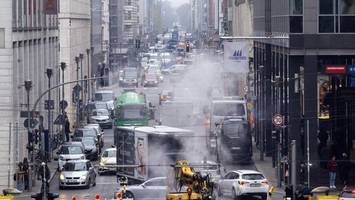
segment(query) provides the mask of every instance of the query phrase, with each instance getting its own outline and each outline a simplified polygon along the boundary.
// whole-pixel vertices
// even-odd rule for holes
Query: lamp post
[[[79,98],[77,98],[77,94],[75,94],[75,95],[74,99],[75,97],[76,109],[76,126],[79,127],[79,119],[80,121],[79,116]],[[75,60],[77,67],[76,69],[77,81],[79,80],[79,57],[75,57]],[[79,85],[77,82],[77,86]],[[75,93],[77,92],[76,90]]]
[[[64,86],[65,78],[64,80],[65,76],[64,71],[66,67],[66,63],[65,62],[61,62],[61,65],[60,65],[62,72],[62,84],[63,82],[62,91],[62,100],[63,104],[61,110],[62,115],[63,119],[62,124],[62,137],[65,137],[65,125],[64,110],[64,96],[65,98]]]
[[[90,49],[86,49],[87,57],[87,77],[91,77],[90,72]],[[86,86],[86,91],[85,89],[87,97],[87,102],[91,101],[90,100],[90,84],[87,83]]]
[[[31,125],[32,117],[31,119],[30,104],[30,93],[32,86],[32,81],[30,80],[26,80],[24,83],[27,95],[27,112],[28,116],[27,120],[28,120],[27,126],[28,134],[28,157],[30,160],[32,164],[33,162],[33,141],[33,137]],[[28,187],[29,191],[31,191],[32,185],[32,174],[30,169],[29,171],[29,178],[28,176],[29,183]]]
[[[48,136],[44,138],[48,139],[46,140],[45,141],[46,144],[44,145],[46,150],[45,153],[45,157],[49,160],[50,160],[50,156],[49,152],[51,149],[49,139],[50,141],[51,131],[51,105],[52,107],[51,100],[51,92],[48,92],[47,108],[48,112]],[[51,68],[47,68],[46,72],[48,79],[48,89],[51,88],[51,78],[53,74],[53,70]],[[49,149],[46,149],[47,148]]]
[[[84,54],[80,53],[79,55],[80,61],[80,69],[81,73],[80,71],[81,76],[80,74],[80,79],[83,79],[83,67],[82,63],[83,65],[82,61],[83,63]],[[81,93],[81,101],[83,101],[83,93]],[[81,88],[83,88],[83,81],[81,81],[80,86],[81,84]]]

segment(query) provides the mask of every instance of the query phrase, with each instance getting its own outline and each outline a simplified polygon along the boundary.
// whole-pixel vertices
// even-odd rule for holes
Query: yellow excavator
[[[178,160],[174,166],[174,171],[175,175],[174,180],[174,185],[176,192],[169,192],[167,196],[167,200],[210,200],[214,197],[212,195],[213,193],[213,185],[210,181],[209,175],[203,176],[198,172],[195,172],[193,168],[189,165],[188,161],[184,160]],[[184,191],[181,190],[184,189]]]

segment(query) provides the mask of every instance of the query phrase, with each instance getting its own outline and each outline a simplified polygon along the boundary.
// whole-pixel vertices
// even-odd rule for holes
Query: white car
[[[240,199],[241,196],[260,196],[262,200],[266,200],[268,195],[269,187],[268,181],[262,173],[256,171],[250,170],[239,170],[235,171],[230,171],[218,181],[218,196],[226,196],[231,197],[234,199]]]
[[[100,158],[100,161],[98,170],[98,174],[101,175],[105,173],[112,172],[116,172],[116,163],[117,165],[116,158],[116,148],[107,148],[102,154]]]

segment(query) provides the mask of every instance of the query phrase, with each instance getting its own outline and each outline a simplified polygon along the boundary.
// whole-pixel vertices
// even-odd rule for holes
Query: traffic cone
[[[122,193],[121,192],[117,192],[116,195],[116,200],[122,200]]]
[[[95,200],[100,200],[100,195],[98,194],[95,195]]]
[[[72,200],[77,200],[75,196],[76,195],[72,196]]]

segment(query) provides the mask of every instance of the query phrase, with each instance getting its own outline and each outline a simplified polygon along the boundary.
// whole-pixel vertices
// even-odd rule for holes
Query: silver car
[[[62,189],[66,187],[81,187],[90,188],[91,185],[94,186],[96,185],[96,173],[94,168],[90,162],[91,161],[85,160],[73,160],[75,161],[70,161],[65,164],[59,176],[59,189]]]
[[[112,128],[113,123],[111,118],[110,115],[109,111],[106,109],[95,109],[97,110],[93,110],[93,115],[90,117],[89,122],[92,123],[96,123],[100,125],[100,127],[105,128]]]
[[[139,185],[132,185],[127,187],[126,194],[126,195],[131,198],[128,199],[141,200],[165,200],[167,196],[168,192],[168,187],[167,178],[165,177],[157,177],[148,180],[145,182]],[[121,190],[117,191],[121,193]]]
[[[67,142],[62,145],[57,153],[59,155],[58,164],[58,168],[60,171],[65,164],[65,163],[72,160],[82,160],[86,159],[84,151],[84,147],[82,143],[80,142]]]

